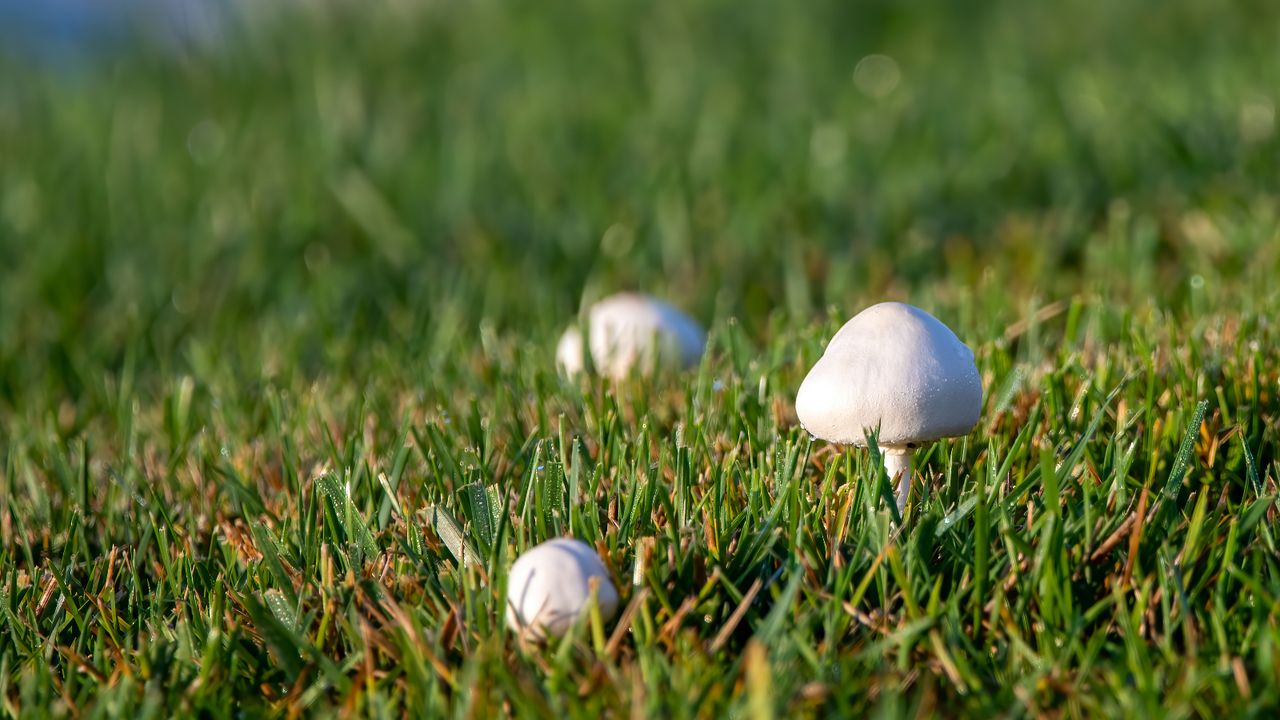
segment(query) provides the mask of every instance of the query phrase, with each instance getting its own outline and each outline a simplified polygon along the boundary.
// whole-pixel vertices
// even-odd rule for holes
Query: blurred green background
[[[733,315],[759,340],[779,323],[808,323],[831,308],[846,318],[872,298],[891,297],[944,307],[971,290],[992,324],[1020,318],[1027,302],[1078,294],[1184,310],[1197,300],[1225,310],[1248,307],[1280,268],[1276,200],[1279,160],[1275,107],[1280,78],[1280,6],[1270,2],[933,2],[508,2],[286,3],[230,10],[215,39],[117,35],[73,57],[51,61],[25,43],[5,42],[0,79],[0,400],[19,407],[30,391],[72,391],[100,366],[185,371],[198,347],[247,373],[358,372],[383,350],[408,361],[452,343],[474,345],[482,318],[493,331],[547,338],[587,299],[628,287],[662,294],[708,323]]]

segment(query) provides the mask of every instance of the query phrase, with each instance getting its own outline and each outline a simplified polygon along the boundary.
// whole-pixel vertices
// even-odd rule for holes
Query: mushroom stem
[[[880,447],[885,468],[891,481],[898,480],[896,496],[898,509],[900,514],[904,511],[908,499],[913,471],[912,460],[912,450],[905,447]]]

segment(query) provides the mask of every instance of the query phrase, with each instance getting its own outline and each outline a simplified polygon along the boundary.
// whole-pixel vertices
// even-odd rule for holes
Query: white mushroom
[[[846,323],[831,340],[824,353],[803,381],[796,399],[796,412],[803,427],[813,435],[834,443],[866,447],[866,431],[879,428],[878,443],[890,480],[898,479],[897,502],[900,511],[904,510],[910,489],[913,449],[927,441],[968,434],[978,421],[982,403],[982,385],[972,352],[948,327],[923,310],[903,303],[885,302],[866,309]]]
[[[558,538],[543,543],[529,549],[516,560],[509,573],[506,618],[508,626],[528,639],[541,640],[548,636],[562,636],[569,630],[580,615],[589,611],[592,580],[596,580],[596,600],[603,620],[611,620],[617,608],[618,595],[602,560],[591,547],[578,539]]]
[[[631,293],[620,293],[606,298],[594,304],[588,312],[587,325],[592,362],[598,372],[616,379],[624,378],[635,369],[646,374],[661,367],[688,367],[698,362],[705,346],[705,333],[695,321],[671,305],[650,296]],[[577,326],[572,326],[563,333],[557,349],[557,365],[570,376],[580,373],[584,366],[582,337]]]

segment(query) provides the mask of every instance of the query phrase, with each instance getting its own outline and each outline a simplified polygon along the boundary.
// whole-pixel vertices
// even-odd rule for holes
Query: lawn
[[[114,42],[56,58],[0,46],[0,716],[256,717],[262,715],[619,717],[1273,717],[1280,707],[1280,167],[1280,5],[1267,2],[860,3],[741,0],[392,2],[286,4],[230,22],[220,40]],[[811,439],[795,419],[795,392],[835,331],[859,310],[886,299],[912,303],[938,316],[974,351],[985,395],[975,431],[917,451],[915,493],[899,519],[888,479],[868,453]],[[707,327],[708,349],[696,368],[618,381],[556,374],[556,340],[587,303],[622,289],[654,292]],[[617,620],[586,623],[546,646],[523,643],[503,626],[507,571],[522,550],[560,535],[580,538],[601,552],[621,595]]]

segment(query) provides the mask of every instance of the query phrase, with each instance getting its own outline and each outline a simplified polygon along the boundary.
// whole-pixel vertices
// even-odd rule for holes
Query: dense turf
[[[1235,3],[1235,13],[1197,2],[1024,4],[683,2],[479,2],[378,4],[252,23],[232,34],[229,47],[128,53],[38,67],[16,54],[0,61],[0,697],[4,714],[169,716],[335,711],[361,715],[722,716],[895,714],[1265,716],[1280,704],[1280,564],[1276,501],[1280,456],[1280,147],[1274,118],[1280,77],[1275,3]],[[837,326],[879,299],[904,299],[934,312],[974,348],[987,395],[980,425],[967,439],[937,443],[916,457],[924,476],[900,525],[871,457],[810,440],[794,421],[794,391]],[[646,382],[563,381],[551,366],[557,334],[584,301],[627,287],[661,293],[710,326],[710,349],[700,368]],[[501,627],[506,568],[523,547],[569,533],[601,549],[623,594],[621,618],[545,648],[523,647]]]

